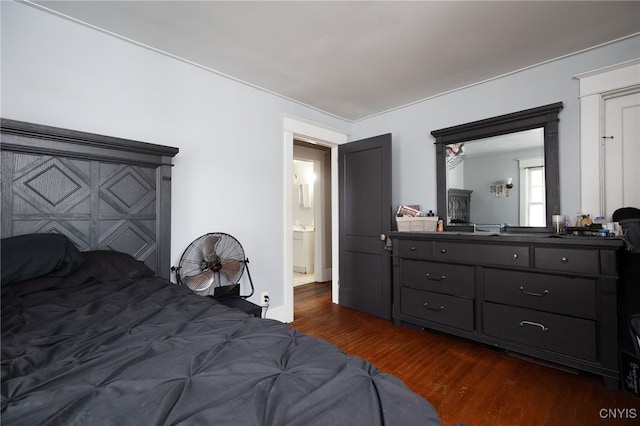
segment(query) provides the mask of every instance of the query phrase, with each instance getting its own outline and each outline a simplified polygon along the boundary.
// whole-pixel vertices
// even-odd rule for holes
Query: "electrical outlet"
[[[268,291],[265,291],[261,293],[261,302],[262,306],[268,306],[270,303],[270,299]]]

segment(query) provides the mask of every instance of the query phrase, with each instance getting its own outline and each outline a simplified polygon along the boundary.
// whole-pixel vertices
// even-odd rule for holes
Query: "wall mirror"
[[[437,203],[438,213],[445,221],[445,229],[451,231],[526,232],[547,232],[551,230],[551,215],[560,213],[559,190],[558,116],[563,104],[560,102],[548,105],[430,132],[436,138]]]
[[[304,183],[298,185],[298,201],[299,207],[304,208],[311,208],[310,201],[310,188],[309,184]]]

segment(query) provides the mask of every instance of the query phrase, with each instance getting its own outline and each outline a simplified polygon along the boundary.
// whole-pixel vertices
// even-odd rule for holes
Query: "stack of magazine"
[[[420,217],[424,215],[420,209],[420,205],[401,205],[398,209],[396,215],[398,217],[403,217],[407,216],[412,217]]]

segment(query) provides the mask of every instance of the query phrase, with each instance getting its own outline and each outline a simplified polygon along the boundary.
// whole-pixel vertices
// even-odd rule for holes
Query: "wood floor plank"
[[[640,425],[640,399],[622,391],[615,392],[606,389],[600,377],[585,373],[574,373],[542,365],[495,350],[475,342],[433,331],[407,327],[395,327],[392,322],[336,305],[331,302],[331,283],[313,283],[295,287],[294,321],[290,324],[293,328],[328,341],[350,354],[368,360],[382,371],[397,376],[412,390],[427,399],[439,413],[443,424],[451,425],[457,422],[475,426],[527,425],[536,426],[574,425],[578,426],[603,425]],[[619,419],[602,418],[600,409],[635,409],[636,418]]]

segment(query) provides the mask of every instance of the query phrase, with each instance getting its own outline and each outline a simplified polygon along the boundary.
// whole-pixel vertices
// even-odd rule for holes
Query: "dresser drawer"
[[[596,321],[581,319],[533,310],[485,302],[483,306],[483,314],[484,334],[502,339],[591,361],[596,361],[597,357],[596,332]]]
[[[401,257],[407,258],[432,259],[432,241],[410,240],[396,240],[396,244],[394,255]]]
[[[403,260],[402,265],[402,286],[423,290],[449,294],[470,298],[474,298],[475,293],[474,270],[473,266],[456,265],[415,260]]]
[[[469,263],[503,265],[522,267],[529,267],[529,246],[463,243],[435,241],[433,254],[435,260],[454,262],[462,262]]]
[[[574,272],[590,274],[598,274],[600,271],[599,250],[572,249],[564,248],[558,248],[536,247],[534,250],[534,263],[536,269],[552,270],[566,272]]]
[[[590,279],[512,271],[499,270],[487,268],[484,272],[485,286],[485,300],[495,302],[579,317],[592,319],[596,319],[596,303],[595,284],[594,280]]]
[[[401,313],[422,319],[470,331],[474,331],[474,313],[473,300],[469,299],[437,293],[417,290],[409,288],[402,288],[401,293]]]

